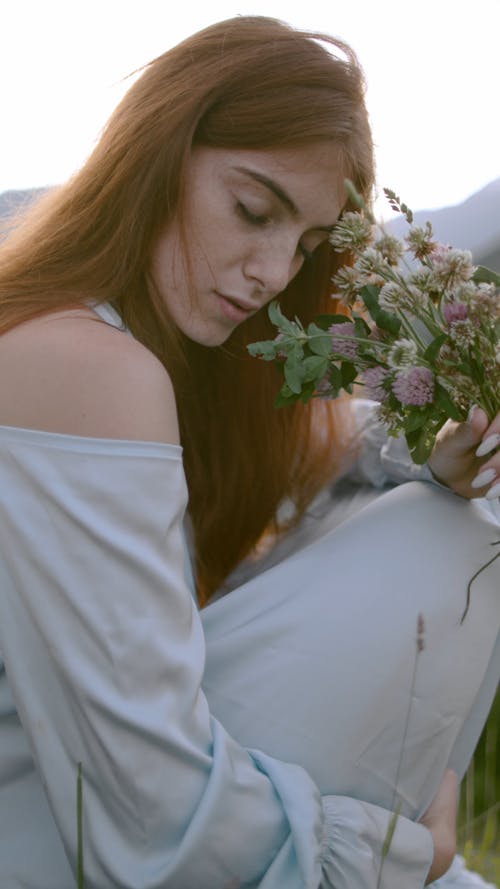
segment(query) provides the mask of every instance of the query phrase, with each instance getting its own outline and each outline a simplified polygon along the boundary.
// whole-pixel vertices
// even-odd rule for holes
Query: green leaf
[[[401,326],[401,322],[399,318],[380,309],[377,313],[372,316],[377,326],[383,330],[386,330],[394,335],[399,333]]]
[[[365,285],[360,292],[361,297],[372,318],[378,327],[391,333],[397,335],[401,326],[401,320],[396,316],[387,312],[379,307],[378,300],[378,296],[380,292],[380,288],[370,285]]]
[[[353,314],[352,318],[353,318],[355,333],[358,336],[364,338],[368,336],[371,332],[370,327],[362,317]]]
[[[330,383],[334,389],[338,391],[342,388],[343,384],[342,379],[342,375],[341,371],[336,365],[332,364],[329,371],[328,378]]]
[[[470,357],[471,371],[471,375],[473,380],[481,386],[484,382],[485,374],[483,365],[472,356]]]
[[[494,271],[486,267],[482,266],[478,266],[473,274],[472,279],[475,283],[491,283],[500,288],[500,275]]]
[[[278,394],[275,400],[275,407],[284,407],[294,403],[299,399],[299,394],[292,392],[285,383],[282,388]]]
[[[408,434],[421,429],[424,425],[428,423],[430,418],[432,415],[432,409],[427,408],[423,410],[418,408],[410,411],[405,419],[405,432]]]
[[[327,358],[314,355],[304,359],[301,366],[302,382],[308,382],[313,381],[318,382],[327,372],[329,363]]]
[[[423,356],[425,360],[431,363],[435,360],[439,352],[442,345],[447,339],[447,334],[445,333],[436,337],[429,345],[425,351]]]
[[[374,285],[365,285],[360,292],[364,302],[368,309],[371,305],[375,305],[378,309],[378,299],[380,292],[381,288]]]
[[[302,387],[302,382],[303,378],[300,363],[294,355],[290,355],[287,359],[283,367],[284,374],[286,382],[293,393],[300,394]]]
[[[346,389],[352,383],[356,380],[358,373],[357,369],[353,363],[349,362],[341,362],[341,373],[342,387]]]
[[[271,340],[256,342],[247,345],[247,349],[250,355],[268,361],[274,360],[280,349],[279,343]]]
[[[347,193],[350,200],[354,205],[360,209],[366,209],[366,202],[362,195],[359,193],[351,179],[345,177],[344,181],[344,185]]]
[[[278,302],[274,300],[269,304],[268,313],[269,318],[274,325],[279,328],[280,331],[296,336],[300,329],[298,329],[297,324],[291,321],[283,315],[279,306]]]
[[[351,319],[347,316],[342,314],[320,314],[315,319],[315,323],[323,330],[328,330],[329,327],[334,324],[348,323]]]
[[[332,351],[332,344],[331,337],[325,334],[323,329],[312,322],[307,329],[307,335],[312,338],[308,342],[309,349],[316,355],[328,357]]]
[[[433,449],[435,440],[435,434],[426,429],[422,429],[415,435],[407,434],[406,438],[413,462],[419,465],[426,463]]]
[[[446,414],[446,416],[457,421],[462,421],[463,419],[462,412],[458,409],[445,389],[441,385],[436,386],[434,401],[435,406]]]
[[[307,403],[312,397],[315,391],[316,387],[314,382],[305,384],[303,388],[301,393],[300,398],[303,403]]]
[[[275,408],[285,407],[290,405],[298,401],[300,396],[297,394],[293,394],[289,396],[284,395],[280,392],[275,400]]]

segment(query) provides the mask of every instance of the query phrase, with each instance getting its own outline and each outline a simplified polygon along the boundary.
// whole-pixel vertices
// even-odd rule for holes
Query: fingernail
[[[474,404],[470,407],[467,418],[467,422],[469,423],[472,421],[473,415],[476,409],[477,409],[477,405]]]
[[[480,457],[484,456],[489,453],[493,450],[499,445],[500,441],[500,434],[494,433],[483,440],[475,452],[476,456]]]
[[[491,488],[489,490],[485,495],[486,499],[491,500],[500,497],[500,483],[498,483]]]
[[[476,488],[480,488],[490,483],[495,479],[497,474],[495,469],[489,468],[482,471],[473,479],[471,483],[471,487]]]

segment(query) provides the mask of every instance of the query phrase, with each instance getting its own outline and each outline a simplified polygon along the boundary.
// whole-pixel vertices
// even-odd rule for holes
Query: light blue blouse
[[[205,648],[201,625],[185,575],[185,546],[182,521],[187,500],[180,448],[160,444],[91,439],[4,427],[0,429],[0,519],[2,527],[0,569],[0,884],[3,889],[68,889],[73,883],[77,857],[76,804],[77,763],[83,763],[85,866],[88,889],[114,887],[213,889],[255,885],[265,889],[317,887],[326,868],[342,866],[346,838],[366,827],[370,856],[380,854],[389,813],[356,801],[331,798],[323,806],[316,785],[302,768],[240,746],[210,714],[202,688]],[[403,819],[393,857],[413,848],[405,868],[410,886],[421,886],[432,855],[430,836],[424,828]]]

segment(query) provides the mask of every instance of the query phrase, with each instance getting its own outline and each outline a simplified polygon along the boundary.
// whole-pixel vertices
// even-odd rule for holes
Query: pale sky
[[[390,186],[416,211],[459,203],[500,175],[499,50],[500,0],[419,0],[411,3],[403,0],[211,0],[200,8],[196,0],[0,0],[0,118],[3,124],[0,145],[0,190],[49,185],[64,181],[80,165],[91,150],[103,124],[127,88],[126,76],[194,31],[214,22],[238,14],[266,14],[307,29],[325,31],[348,41],[358,53],[368,81],[367,103],[375,136],[379,187]]]

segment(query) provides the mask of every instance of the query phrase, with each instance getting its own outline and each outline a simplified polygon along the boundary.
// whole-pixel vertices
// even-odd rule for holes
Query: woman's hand
[[[450,868],[456,851],[456,823],[458,803],[458,779],[456,773],[448,768],[445,773],[437,793],[432,803],[419,821],[430,830],[434,845],[434,857],[426,881],[426,885],[435,881]]]
[[[430,469],[437,480],[445,484],[464,498],[485,497],[492,498],[500,496],[500,412],[490,424],[485,413],[481,408],[473,408],[467,422],[458,423],[449,419],[438,434],[435,446],[428,463]]]

